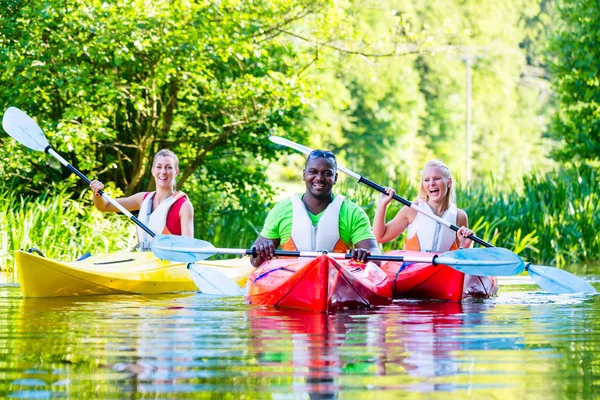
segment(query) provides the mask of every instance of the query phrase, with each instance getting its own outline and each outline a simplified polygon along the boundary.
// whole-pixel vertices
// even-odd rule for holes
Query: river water
[[[485,301],[456,304],[404,300],[378,309],[346,311],[328,314],[250,307],[237,297],[222,298],[200,294],[145,296],[130,295],[32,299],[23,299],[19,288],[10,278],[0,285],[0,306],[4,311],[1,318],[0,397],[5,398],[218,398],[271,399],[464,399],[562,399],[593,398],[600,395],[600,295],[549,295],[543,292],[525,275],[501,280],[499,296]],[[598,287],[595,271],[574,269]]]

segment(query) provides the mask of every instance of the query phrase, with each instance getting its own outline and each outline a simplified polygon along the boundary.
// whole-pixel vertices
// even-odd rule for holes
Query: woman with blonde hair
[[[386,194],[381,195],[378,202],[373,225],[373,232],[378,242],[383,243],[391,241],[408,229],[405,250],[432,252],[443,252],[460,248],[470,247],[472,240],[468,238],[473,232],[468,229],[468,218],[466,213],[455,205],[455,191],[453,178],[450,169],[442,162],[438,160],[429,160],[421,172],[421,181],[418,199],[414,202],[413,206],[444,219],[461,228],[456,232],[417,211],[413,208],[404,206],[390,222],[385,221],[386,210],[395,193],[394,189],[386,188]]]
[[[153,161],[151,172],[156,184],[156,190],[152,192],[140,192],[128,197],[115,199],[125,208],[130,211],[140,210],[138,220],[148,227],[153,232],[157,234],[163,233],[190,237],[194,236],[193,207],[186,194],[175,189],[176,179],[179,172],[179,159],[171,150],[163,149],[156,154]],[[102,212],[119,211],[97,193],[105,187],[101,182],[95,180],[90,183],[90,187],[94,194],[93,199],[95,207]],[[144,230],[138,227],[138,240],[146,249],[151,239]]]

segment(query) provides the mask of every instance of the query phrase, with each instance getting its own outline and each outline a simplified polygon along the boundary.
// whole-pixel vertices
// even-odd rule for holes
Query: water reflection
[[[280,371],[287,371],[293,377],[292,384],[296,390],[309,393],[310,398],[336,398],[339,391],[360,390],[370,386],[385,390],[399,388],[412,391],[425,392],[450,389],[446,383],[438,383],[428,378],[448,376],[459,373],[461,363],[452,354],[464,350],[482,350],[495,346],[491,340],[458,340],[456,334],[460,328],[483,323],[486,314],[494,305],[481,303],[463,305],[455,303],[403,302],[374,311],[351,311],[328,314],[271,309],[252,309],[248,311],[251,331],[255,334],[251,341],[251,348],[262,367]],[[515,347],[514,342],[504,340],[494,344],[500,348]]]
[[[519,282],[501,288],[500,297],[482,302],[463,304],[403,301],[375,310],[353,310],[330,314],[248,307],[241,298],[219,298],[199,294],[148,296],[98,296],[74,298],[23,299],[15,286],[0,286],[0,306],[5,311],[0,318],[0,396],[22,398],[132,397],[185,398],[201,397],[262,398],[312,398],[316,399],[397,397],[410,398],[558,398],[593,397],[600,374],[598,359],[600,296],[566,295],[552,296],[533,290],[530,284]]]

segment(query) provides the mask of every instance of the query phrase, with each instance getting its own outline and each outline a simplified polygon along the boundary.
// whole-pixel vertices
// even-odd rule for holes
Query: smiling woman
[[[403,207],[391,221],[386,224],[385,217],[387,207],[392,200],[395,193],[394,189],[388,188],[380,197],[377,207],[373,225],[374,234],[379,243],[385,243],[398,237],[404,230],[408,229],[405,249],[417,251],[442,252],[470,246],[472,241],[469,237],[473,232],[468,229],[468,218],[466,213],[455,206],[455,193],[453,177],[448,167],[442,162],[438,160],[430,160],[421,172],[422,176],[419,192],[419,199],[415,201],[413,205],[461,227],[456,233],[449,228],[444,227],[420,213],[412,207]]]
[[[468,237],[474,234],[468,227],[468,218],[466,213],[455,205],[455,194],[454,183],[451,171],[444,163],[438,160],[429,160],[421,172],[421,179],[419,191],[419,198],[413,202],[411,207],[404,206],[391,221],[386,224],[385,219],[386,210],[396,192],[392,189],[387,187],[386,193],[382,193],[378,202],[373,224],[373,232],[378,242],[384,243],[394,239],[407,230],[407,235],[405,243],[405,250],[440,253],[470,247],[473,240]],[[484,293],[486,297],[496,295],[498,288],[498,283],[495,277],[483,277],[465,274],[463,281],[463,295],[477,294]],[[431,218],[427,215],[433,214],[446,221],[451,225],[461,227],[456,231]]]
[[[116,199],[119,204],[129,211],[139,210],[138,218],[143,224],[148,226],[153,232],[193,237],[193,207],[186,194],[176,190],[176,178],[179,173],[179,162],[177,157],[171,150],[163,149],[158,152],[154,158],[151,171],[155,181],[156,192],[140,192],[128,197]],[[104,212],[119,211],[98,194],[105,186],[100,182],[95,180],[90,183],[90,187],[94,194],[93,200],[97,209]],[[138,240],[143,248],[149,248],[146,244],[151,240],[145,231],[138,228]]]

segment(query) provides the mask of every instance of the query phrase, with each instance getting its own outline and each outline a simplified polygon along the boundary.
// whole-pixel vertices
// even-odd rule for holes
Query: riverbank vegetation
[[[470,215],[470,223],[477,235],[496,246],[506,247],[533,263],[561,265],[596,260],[600,250],[600,196],[597,189],[600,179],[598,172],[593,167],[526,175],[520,188],[507,192],[492,181],[482,184],[458,185],[458,205]],[[113,214],[103,214],[95,210],[88,195],[75,199],[63,191],[51,190],[38,197],[18,196],[4,187],[0,192],[0,245],[3,251],[0,255],[0,269],[10,269],[13,265],[13,251],[20,249],[39,248],[50,257],[66,261],[73,260],[87,252],[95,253],[132,248],[135,243],[135,225],[124,216]],[[202,210],[203,217],[196,220],[196,237],[211,242],[217,247],[249,248],[260,230],[270,204],[266,203],[257,208],[233,211]],[[346,178],[336,186],[336,191],[345,194],[363,207],[372,220],[378,195],[371,189]],[[406,179],[388,183],[397,187],[402,197],[413,200],[418,192],[415,183]],[[404,245],[404,235],[382,246],[384,250],[398,249]],[[391,204],[388,210],[388,220],[399,210],[400,204]]]
[[[597,71],[600,5],[590,0],[447,1],[442,3],[353,0],[343,2],[327,0],[195,1],[112,2],[89,0],[29,2],[14,0],[1,9],[0,46],[0,111],[15,105],[35,118],[56,150],[88,176],[102,180],[115,196],[153,189],[149,166],[154,153],[165,146],[178,153],[181,163],[179,185],[190,197],[196,209],[196,236],[220,246],[246,247],[253,240],[276,193],[266,171],[276,163],[286,172],[276,179],[298,181],[300,165],[290,161],[289,151],[268,141],[269,134],[283,136],[307,145],[335,151],[341,163],[412,198],[420,168],[429,158],[440,158],[451,167],[461,188],[459,200],[471,217],[471,224],[483,238],[539,262],[561,264],[595,259],[598,250],[596,206],[600,92]],[[99,216],[91,210],[81,182],[51,158],[29,151],[2,133],[0,137],[0,194],[5,200],[0,209],[2,258],[8,264],[14,248],[44,247],[49,256],[70,260],[82,252],[128,248],[135,228],[121,216]],[[371,213],[376,196],[349,185],[345,188]]]

